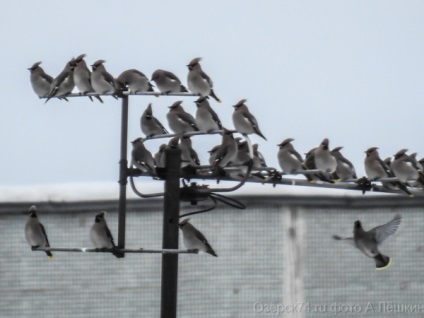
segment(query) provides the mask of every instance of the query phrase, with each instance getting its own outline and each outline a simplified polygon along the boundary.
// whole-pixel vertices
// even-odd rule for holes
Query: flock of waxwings
[[[201,58],[195,58],[188,63],[187,88],[183,85],[178,77],[169,71],[159,69],[152,73],[151,80],[140,71],[133,69],[124,71],[116,78],[106,71],[103,60],[94,61],[90,72],[82,54],[66,63],[62,72],[55,79],[45,73],[38,62],[29,68],[32,88],[39,98],[45,98],[46,102],[53,97],[66,100],[76,86],[81,95],[87,95],[91,100],[93,96],[103,103],[101,95],[121,96],[125,94],[156,93],[164,94],[191,93],[200,97],[195,101],[197,108],[195,117],[183,109],[182,101],[175,101],[167,114],[168,127],[178,136],[169,139],[168,144],[162,144],[154,156],[144,145],[144,141],[154,136],[168,134],[167,130],[154,115],[150,103],[140,119],[141,130],[147,138],[137,138],[132,143],[131,166],[156,177],[156,169],[165,167],[164,150],[168,147],[181,149],[182,166],[199,166],[200,162],[197,153],[192,147],[191,138],[185,133],[198,132],[207,133],[221,131],[222,142],[209,151],[210,155],[209,163],[212,169],[231,167],[252,166],[257,170],[267,167],[263,156],[258,150],[258,143],[252,146],[253,154],[249,148],[247,142],[233,136],[234,131],[225,129],[218,116],[209,103],[209,97],[221,103],[213,89],[213,82],[200,65]],[[284,174],[302,174],[311,182],[358,181],[353,164],[341,154],[342,146],[330,150],[328,137],[316,147],[307,152],[304,159],[294,147],[292,138],[287,138],[279,144],[278,158],[279,164]],[[377,146],[365,150],[364,166],[368,179],[372,181],[382,179],[382,186],[389,190],[401,190],[411,196],[410,188],[424,188],[424,158],[417,160],[416,153],[407,154],[407,149],[400,149],[393,158],[380,159]],[[394,219],[367,232],[363,230],[360,221],[354,223],[354,238],[346,238],[342,240],[351,241],[366,255],[375,259],[377,269],[386,268],[390,263],[390,258],[380,253],[377,248],[387,237],[395,233],[402,219],[398,214]],[[243,135],[256,134],[267,140],[260,130],[257,120],[246,105],[246,99],[241,99],[234,107],[232,118],[235,131]],[[187,249],[196,249],[217,256],[203,235],[186,219],[179,224]],[[102,212],[97,215],[90,233],[91,240],[96,248],[116,248]],[[49,245],[43,226],[38,220],[35,212],[36,208],[31,206],[30,215],[25,231],[27,240],[31,247],[45,247]],[[155,83],[159,93],[154,90],[154,86],[151,82]],[[114,256],[121,257],[118,251]],[[238,178],[230,173],[229,177]],[[343,239],[337,235],[334,239]]]

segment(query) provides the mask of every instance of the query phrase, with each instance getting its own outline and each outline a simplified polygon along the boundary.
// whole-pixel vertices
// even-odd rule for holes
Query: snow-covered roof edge
[[[10,186],[0,185],[0,203],[11,202],[68,202],[85,201],[108,200],[117,200],[119,197],[119,184],[116,182],[91,182],[87,183],[68,183],[35,185]],[[363,196],[361,192],[356,190],[348,190],[321,188],[298,186],[278,185],[275,187],[269,184],[264,185],[250,183],[235,191],[225,194],[229,195],[268,196],[323,196],[346,197],[354,197]],[[159,181],[144,181],[137,184],[138,190],[143,193],[154,193],[163,192],[163,182]],[[127,199],[139,198],[133,192],[128,183],[127,190]],[[210,187],[230,187],[235,184],[222,182],[218,185],[210,185]],[[368,192],[366,196],[386,196],[389,194]]]

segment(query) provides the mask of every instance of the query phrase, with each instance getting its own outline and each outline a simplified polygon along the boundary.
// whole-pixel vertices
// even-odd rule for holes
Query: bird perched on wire
[[[30,72],[30,80],[33,90],[37,95],[39,98],[43,98],[48,96],[49,92],[50,92],[51,84],[53,81],[53,77],[44,72],[44,69],[39,65],[43,62],[36,62],[29,68],[28,69]],[[63,99],[68,100],[64,96]]]
[[[155,135],[168,134],[168,132],[165,128],[156,117],[153,116],[152,107],[152,106],[151,102],[143,113],[140,120],[140,126],[142,131],[147,137],[151,137]]]
[[[96,93],[101,94],[116,94],[116,85],[114,77],[109,73],[107,71],[104,65],[105,60],[98,60],[92,64],[91,83],[93,88]]]
[[[166,94],[175,93],[188,92],[188,90],[181,83],[180,79],[174,74],[168,71],[167,71],[159,69],[153,72],[151,80],[154,81],[157,87],[161,93]]]
[[[138,169],[143,172],[147,172],[153,176],[156,176],[155,162],[151,153],[144,145],[144,141],[142,137],[136,139],[132,142],[133,148],[131,154],[131,161],[130,166],[136,167]]]
[[[216,154],[218,150],[221,146],[222,145],[217,145],[212,148],[212,149],[208,151],[209,155],[209,159],[208,161],[211,166],[214,164],[215,160]]]
[[[162,168],[166,167],[165,166],[165,156],[164,152],[167,146],[166,144],[161,144],[159,148],[158,152],[155,153],[154,157],[154,161],[157,167]]]
[[[410,160],[413,166],[417,168],[419,171],[423,172],[423,166],[421,161],[417,160],[417,152],[414,152],[409,155]]]
[[[241,99],[237,104],[233,106],[235,109],[232,116],[233,123],[236,130],[241,133],[247,135],[252,134],[256,134],[263,138],[263,139],[267,140],[260,130],[258,123],[256,119],[250,112],[247,106],[245,105],[246,99]]]
[[[232,162],[232,164],[237,166],[242,165],[248,165],[250,161],[251,162],[252,162],[254,154],[253,153],[253,147],[252,149],[252,153],[250,153],[247,141],[240,137],[237,137],[233,139],[236,141],[237,145],[237,153],[236,157]]]
[[[182,101],[177,101],[170,106],[169,105],[170,110],[167,114],[167,118],[169,126],[174,133],[179,134],[183,134],[187,132],[196,131],[200,131],[196,124],[195,119],[192,115],[186,112],[185,111],[182,106]]]
[[[90,230],[90,238],[92,243],[96,249],[115,249],[116,247],[112,234],[107,224],[105,217],[105,211],[102,211],[95,216],[94,224],[92,226]],[[123,256],[122,252],[116,251],[112,251],[113,255],[118,258],[124,257]]]
[[[343,238],[337,235],[333,235],[333,238],[337,240],[343,240],[351,244],[360,250],[364,254],[369,257],[374,259],[377,269],[381,270],[387,268],[391,262],[391,258],[383,254],[379,251],[379,247],[385,240],[396,232],[400,224],[402,219],[401,215],[397,214],[392,220],[385,224],[376,227],[368,231],[364,231],[362,224],[358,219],[354,224],[353,233],[353,237]]]
[[[196,115],[195,116],[196,124],[200,131],[209,132],[222,129],[222,125],[217,113],[213,110],[208,101],[208,96],[203,96],[196,100],[195,103],[197,107]]]
[[[317,147],[314,147],[306,153],[305,154],[304,166],[309,170],[317,170],[316,164],[315,161],[315,154]],[[313,180],[310,182],[318,181],[318,180],[330,183],[334,183],[334,182],[331,177],[326,173],[318,172],[320,173],[308,174],[312,179]]]
[[[202,69],[200,64],[201,58],[194,58],[187,66],[189,70],[187,78],[188,89],[194,94],[201,96],[210,96],[218,102],[222,102],[215,94],[213,88],[213,83],[211,79]]]
[[[287,138],[277,145],[280,148],[277,155],[279,164],[284,173],[290,174],[294,173],[308,170],[304,164],[302,156],[297,152],[292,143],[295,140],[292,138]],[[314,181],[311,175],[307,174],[304,174],[308,181],[312,182]]]
[[[46,104],[52,97],[65,97],[71,93],[75,86],[73,75],[74,70],[75,66],[75,59],[73,58],[67,62],[64,68],[60,74],[55,78],[53,80],[50,86],[50,90],[47,96]]]
[[[267,165],[264,157],[262,153],[258,150],[259,146],[260,145],[256,143],[252,145],[253,155],[253,167],[256,168],[263,168],[267,167]]]
[[[82,95],[86,95],[88,93],[94,93],[94,90],[91,84],[91,73],[84,59],[86,55],[81,53],[75,60],[75,66],[73,74],[74,81],[76,86]],[[103,101],[99,96],[95,96],[99,101],[103,103]],[[92,97],[89,95],[90,100],[93,101]]]
[[[333,149],[332,149],[330,153],[336,160],[337,163],[336,170],[332,175],[333,179],[338,179],[342,181],[345,181],[353,179],[357,179],[357,177],[355,169],[352,163],[346,158],[343,155],[340,151],[343,147],[337,147]]]
[[[391,169],[379,156],[378,147],[370,147],[365,152],[366,156],[364,160],[364,164],[365,170],[367,176],[371,181],[380,179],[385,178],[395,177],[395,176]],[[387,181],[383,181],[382,184],[383,187],[390,190],[395,190],[400,189],[406,193],[410,196],[412,196],[412,194],[407,188],[405,184],[399,181],[392,181],[394,182]]]
[[[127,90],[132,94],[142,93],[149,92],[154,92],[153,87],[148,78],[141,72],[135,69],[130,69],[121,73],[115,80],[116,84],[116,88],[121,91],[125,91]]]
[[[184,167],[188,165],[193,166],[198,166],[200,165],[200,161],[198,155],[194,149],[193,150],[191,138],[188,136],[184,136],[180,138],[180,140],[179,147],[181,151],[182,167]]]
[[[43,225],[39,220],[36,213],[37,210],[35,205],[32,205],[29,209],[29,217],[25,225],[25,234],[26,240],[33,250],[39,247],[50,247],[49,241],[47,236],[46,231]],[[47,257],[52,258],[53,256],[50,251],[46,251]]]
[[[181,229],[183,236],[183,240],[184,244],[188,250],[197,250],[211,255],[217,257],[217,255],[202,233],[193,226],[189,221],[191,219],[187,218],[189,219],[185,219],[179,223],[179,228]]]
[[[237,156],[238,148],[237,142],[235,140],[232,132],[224,128],[221,145],[216,150],[214,153],[214,161],[212,165],[213,168],[217,166],[222,167],[220,168],[226,167],[229,163],[234,162]]]
[[[329,139],[325,138],[316,149],[314,153],[315,160],[315,164],[318,170],[329,176],[335,172],[337,167],[337,161],[335,157],[330,153],[329,146]]]
[[[406,154],[407,149],[401,149],[394,155],[394,159],[392,162],[390,167],[394,174],[399,180],[400,182],[408,184],[412,186],[424,186],[424,176],[417,165],[410,156]]]

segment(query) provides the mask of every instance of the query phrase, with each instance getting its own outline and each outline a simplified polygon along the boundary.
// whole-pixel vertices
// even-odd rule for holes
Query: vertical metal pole
[[[120,248],[125,248],[125,237],[126,215],[126,189],[128,173],[127,170],[128,163],[127,156],[128,122],[128,96],[122,96],[121,130],[120,151],[120,159],[119,163],[120,167],[119,178],[120,189],[119,198],[118,230],[118,242],[117,246]]]
[[[178,222],[180,203],[180,177],[181,153],[181,149],[165,149],[165,156],[166,177],[165,184],[163,228],[163,249],[178,249],[179,230],[178,226]],[[178,275],[178,254],[162,254],[162,275],[161,298],[161,318],[176,318],[177,314],[177,297]]]

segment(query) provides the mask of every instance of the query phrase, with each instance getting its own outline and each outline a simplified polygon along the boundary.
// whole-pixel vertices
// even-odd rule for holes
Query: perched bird
[[[378,147],[371,147],[365,151],[366,156],[364,160],[364,165],[366,174],[369,179],[373,181],[379,179],[384,178],[395,177],[389,166],[385,163],[383,161],[380,157],[378,151]],[[383,181],[382,184],[384,188],[391,190],[395,190],[400,189],[406,193],[410,196],[412,196],[411,192],[407,188],[405,184],[401,182],[393,182]]]
[[[187,66],[189,70],[187,79],[188,89],[194,94],[202,96],[210,96],[216,100],[217,102],[221,102],[219,98],[215,94],[213,90],[213,83],[211,79],[202,69],[200,64],[201,58],[194,58]]]
[[[164,152],[167,146],[166,144],[161,144],[157,153],[155,153],[154,158],[154,162],[155,162],[157,167],[162,168],[166,167],[165,166],[165,154]]]
[[[46,104],[52,97],[65,97],[72,92],[75,86],[73,75],[74,70],[75,66],[75,59],[73,58],[67,62],[62,72],[55,78],[53,80],[50,86],[50,90],[47,96]]]
[[[200,161],[196,152],[192,147],[192,142],[190,137],[188,136],[183,136],[180,140],[179,149],[180,147],[181,152],[182,166],[184,167],[188,165],[193,166],[198,166],[200,165]]]
[[[390,170],[390,168],[392,160],[392,158],[390,157],[388,157],[383,160],[383,161],[387,166]]]
[[[88,93],[94,93],[94,90],[91,84],[91,73],[84,59],[86,55],[81,53],[75,60],[75,66],[73,74],[74,81],[76,86],[81,94],[85,95]],[[99,96],[95,96],[99,101],[103,103],[103,101]],[[90,100],[93,100],[91,96],[89,96]]]
[[[336,158],[337,164],[335,173],[333,173],[333,178],[335,179],[339,179],[342,181],[344,181],[352,179],[357,179],[357,177],[355,169],[352,163],[346,158],[343,155],[340,151],[343,147],[337,147],[332,150],[331,150],[330,154],[335,158]]]
[[[169,126],[174,133],[178,134],[182,134],[186,132],[199,131],[199,129],[196,124],[194,117],[190,114],[184,111],[183,107],[181,105],[182,101],[178,101],[172,104],[174,105],[169,106],[170,110],[167,114],[167,118]]]
[[[267,140],[260,130],[256,119],[249,111],[248,107],[245,105],[246,99],[243,99],[233,106],[235,109],[232,116],[233,123],[236,130],[241,133],[246,135],[251,134],[256,134],[260,136],[264,139]]]
[[[163,70],[159,69],[152,73],[152,79],[150,80],[154,81],[157,87],[161,93],[165,94],[185,92],[189,92],[188,91],[181,83],[181,82],[177,76],[170,72]]]
[[[36,62],[29,68],[28,69],[30,72],[30,81],[33,89],[39,98],[43,98],[48,96],[49,92],[50,92],[51,84],[53,82],[53,78],[49,75],[45,73],[45,72],[41,66],[38,66],[43,62]],[[63,99],[67,100],[66,98]]]
[[[361,223],[358,219],[354,224],[353,233],[353,237],[345,238],[335,235],[332,237],[337,240],[344,240],[350,243],[360,250],[365,255],[375,260],[376,268],[380,270],[388,267],[391,262],[391,258],[383,254],[379,251],[379,247],[386,239],[397,231],[402,219],[401,215],[397,214],[392,220],[385,224],[376,227],[368,231],[364,231]]]
[[[415,168],[422,172],[423,172],[423,166],[421,160],[418,161],[416,157],[417,156],[417,152],[416,152],[409,154],[410,161]]]
[[[222,145],[217,145],[212,148],[212,149],[208,151],[209,155],[209,160],[208,160],[210,165],[212,166],[214,164],[216,156],[216,154],[218,150],[221,146]]]
[[[214,154],[214,161],[212,167],[218,166],[222,168],[227,166],[229,163],[234,162],[237,156],[238,148],[237,143],[233,136],[232,132],[224,128],[224,131],[221,144]]]
[[[140,124],[142,132],[148,137],[151,137],[155,135],[168,134],[168,132],[155,116],[153,116],[151,103],[150,103],[142,115],[140,120]]]
[[[195,116],[196,124],[200,131],[207,132],[218,130],[222,129],[222,125],[220,120],[218,116],[214,110],[213,110],[208,101],[208,97],[204,96],[195,101],[197,108],[196,114]]]
[[[317,148],[315,147],[305,153],[305,158],[304,162],[305,166],[308,170],[315,170],[317,169],[315,163],[315,152]]]
[[[39,222],[36,212],[36,206],[32,205],[29,209],[29,217],[26,223],[25,228],[25,235],[26,239],[32,250],[33,250],[39,247],[50,247],[47,235],[43,224]],[[47,257],[52,258],[53,256],[50,251],[46,251]]]
[[[116,248],[113,237],[110,230],[107,225],[106,220],[104,216],[106,212],[102,211],[95,216],[95,220],[90,230],[90,238],[92,243],[96,249],[112,249]],[[123,257],[123,253],[114,250],[113,254],[118,258]]]
[[[295,172],[299,172],[303,171],[308,170],[304,164],[302,156],[296,151],[292,143],[295,140],[292,138],[287,138],[277,145],[279,147],[278,156],[277,154],[279,164],[284,173],[290,174]],[[309,174],[303,174],[311,183],[313,181],[313,177]]]
[[[210,245],[207,240],[201,232],[196,229],[193,225],[189,223],[189,218],[184,220],[179,223],[179,227],[182,231],[184,244],[188,250],[198,250],[209,254],[213,256],[217,257],[217,255]]]
[[[237,144],[237,154],[235,158],[232,162],[232,164],[237,166],[242,165],[248,165],[253,159],[254,153],[250,154],[248,145],[246,140],[242,140],[244,139],[240,137],[236,137],[235,140]]]
[[[305,155],[304,165],[307,170],[317,170],[317,168],[315,162],[315,153],[317,149],[317,147],[315,147],[308,151]],[[324,173],[320,172],[319,173],[309,174],[308,172],[308,177],[309,175],[312,180],[308,179],[310,182],[314,182],[319,180],[330,183],[334,183],[334,182],[331,177],[328,173]]]
[[[143,172],[147,172],[154,176],[156,176],[155,162],[151,153],[144,145],[144,142],[142,138],[138,138],[132,141],[133,148],[131,154],[131,161],[130,166],[133,166]]]
[[[366,155],[364,162],[365,171],[368,178],[372,180],[376,180],[380,178],[385,178],[394,176],[391,173],[390,169],[382,160],[379,155],[378,151],[378,147],[371,147],[365,151]]]
[[[135,69],[130,69],[123,72],[116,78],[115,83],[116,81],[116,86],[119,90],[123,91],[128,89],[131,94],[143,93],[148,92],[154,92],[153,87],[148,78],[141,72]]]
[[[390,167],[394,174],[398,179],[401,183],[406,183],[412,186],[418,185],[419,186],[424,186],[424,176],[417,165],[411,159],[411,157],[406,154],[407,149],[401,149],[394,155],[394,159],[391,164]]]
[[[259,153],[258,147],[259,149],[259,144],[256,143],[252,145],[253,153],[253,167],[256,168],[262,168],[267,167],[267,165],[264,157],[260,151]]]
[[[102,60],[98,60],[92,65],[91,82],[92,86],[95,92],[99,94],[115,94],[116,90],[116,85],[114,77],[106,71],[104,64],[106,61]]]
[[[314,154],[315,158],[315,164],[317,169],[324,173],[328,173],[330,175],[336,171],[337,165],[337,161],[335,157],[330,153],[329,146],[329,141],[326,137],[316,149]]]

